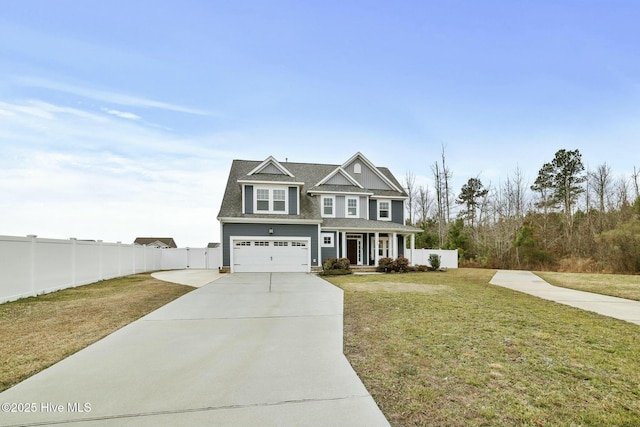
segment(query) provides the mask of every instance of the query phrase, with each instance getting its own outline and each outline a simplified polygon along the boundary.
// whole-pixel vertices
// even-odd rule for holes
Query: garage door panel
[[[234,272],[306,272],[310,271],[309,264],[309,242],[298,238],[290,238],[292,239],[270,240],[235,240],[233,246],[233,256]]]

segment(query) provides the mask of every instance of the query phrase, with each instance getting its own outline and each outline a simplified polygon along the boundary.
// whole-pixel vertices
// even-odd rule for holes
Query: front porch
[[[373,232],[358,230],[335,230],[335,256],[338,258],[348,258],[352,266],[369,266],[373,267],[377,266],[380,258],[396,258],[403,256],[407,258],[411,261],[413,251],[415,247],[415,238],[413,233],[381,232]],[[409,241],[409,248],[406,247]]]

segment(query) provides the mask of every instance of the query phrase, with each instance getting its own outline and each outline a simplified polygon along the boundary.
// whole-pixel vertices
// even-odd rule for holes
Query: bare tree
[[[451,205],[454,201],[455,197],[450,191],[450,187],[449,185],[450,181],[453,177],[453,173],[450,171],[446,165],[445,156],[445,147],[446,146],[442,145],[441,160],[442,158],[442,176],[444,193],[445,213],[446,213],[445,220],[448,224],[451,220]]]
[[[420,216],[418,221],[421,227],[424,228],[427,222],[433,203],[430,192],[429,193],[429,188],[421,185],[417,189],[417,195],[416,202],[417,214]]]
[[[595,193],[598,204],[598,208],[601,213],[604,213],[606,209],[606,199],[610,193],[611,183],[612,185],[611,167],[606,162],[596,167],[595,171],[588,173],[588,183],[590,188],[592,188]]]
[[[438,226],[439,242],[440,246],[444,244],[445,225],[445,207],[443,199],[444,197],[444,193],[443,176],[439,166],[438,162],[434,162],[431,169],[433,174],[435,186],[436,196],[436,214]]]
[[[414,224],[414,219],[413,215],[415,207],[416,190],[415,185],[415,175],[409,169],[405,175],[404,184],[408,197],[406,207],[408,215],[408,220],[409,224]]]
[[[637,199],[640,195],[639,179],[640,171],[637,170],[635,166],[634,167],[634,171],[632,175],[635,193],[635,199]]]

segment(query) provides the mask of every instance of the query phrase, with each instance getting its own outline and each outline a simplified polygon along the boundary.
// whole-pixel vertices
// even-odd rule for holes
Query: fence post
[[[77,238],[73,237],[68,238],[71,242],[72,247],[71,250],[71,287],[75,286],[76,282],[76,246]]]
[[[99,248],[99,272],[98,277],[101,282],[103,279],[103,259],[104,261],[103,252],[103,241],[101,240],[97,240],[97,241]]]
[[[35,272],[36,268],[36,241],[37,235],[31,234],[26,236],[31,239],[30,248],[30,282],[33,295],[37,295],[36,288]]]

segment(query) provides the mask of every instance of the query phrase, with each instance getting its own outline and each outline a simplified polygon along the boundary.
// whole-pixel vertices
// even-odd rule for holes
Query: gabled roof
[[[389,189],[368,189],[361,185],[344,185],[324,184],[317,186],[315,185],[333,173],[341,177],[336,170],[343,169],[341,165],[331,164],[302,163],[286,162],[279,164],[292,174],[290,175],[281,174],[255,173],[265,166],[265,161],[235,160],[232,163],[218,218],[236,218],[268,220],[284,219],[307,220],[321,220],[320,212],[319,197],[310,197],[310,193],[321,194],[325,192],[359,194],[374,197],[406,197],[406,192]],[[271,181],[276,185],[286,185],[298,187],[301,195],[300,200],[300,215],[272,214],[242,214],[242,184],[251,185],[252,182],[261,185]],[[376,168],[378,173],[394,184],[392,188],[402,188],[387,168]],[[355,181],[354,177],[346,172]]]
[[[295,176],[286,168],[272,156],[269,157],[246,175],[253,175],[262,173],[288,175],[290,178]]]
[[[173,238],[167,237],[139,237],[135,239],[134,244],[140,245],[161,247],[162,248],[178,248]]]
[[[400,192],[404,192],[401,186],[396,185],[397,181],[395,183],[383,174],[380,169],[368,160],[361,152],[357,152],[340,167],[345,168],[355,160],[359,158],[360,161],[366,165],[370,169],[383,181],[393,190]]]
[[[339,174],[345,178],[349,182],[354,186],[363,189],[365,188],[362,185],[352,177],[341,167],[338,167],[316,184],[316,187],[326,184],[334,177]]]

